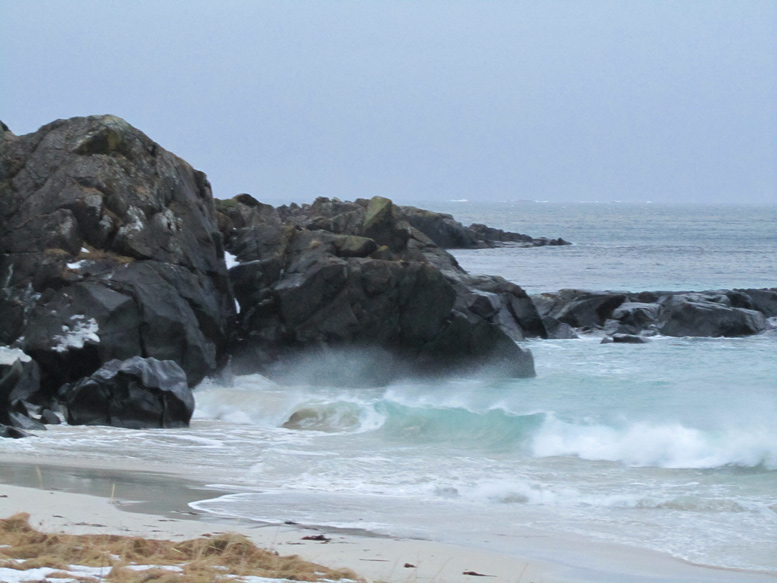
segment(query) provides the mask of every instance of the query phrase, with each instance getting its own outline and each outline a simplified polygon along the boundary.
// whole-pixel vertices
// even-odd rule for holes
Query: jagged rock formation
[[[379,382],[397,374],[426,374],[488,368],[510,376],[534,375],[532,356],[517,346],[513,340],[546,335],[540,318],[523,289],[500,278],[471,278],[458,266],[455,259],[407,221],[403,210],[386,198],[361,199],[352,203],[319,198],[311,205],[273,208],[244,195],[216,203],[227,250],[234,254],[240,263],[229,271],[240,308],[233,362],[239,371],[262,370],[274,362],[293,357],[301,350],[363,347],[380,348]]]
[[[110,360],[140,356],[177,361],[186,372],[190,386],[218,370],[225,360],[230,324],[234,310],[210,188],[205,176],[122,120],[110,115],[56,121],[27,136],[16,136],[3,126],[0,147],[0,316],[0,344],[15,344],[40,364],[43,394],[51,397],[60,385],[90,374]]]

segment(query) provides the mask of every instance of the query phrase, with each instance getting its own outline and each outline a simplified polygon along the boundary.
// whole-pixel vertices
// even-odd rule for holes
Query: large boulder
[[[172,361],[161,361],[154,358],[136,357],[124,361],[116,360],[109,361],[91,375],[71,385],[64,385],[59,392],[66,409],[67,422],[73,425],[102,425],[135,429],[146,428],[171,428],[188,426],[194,409],[194,399],[187,383],[187,378],[182,368]]]
[[[16,136],[4,127],[0,144],[0,315],[7,323],[0,332],[0,342],[20,346],[41,365],[41,383],[50,395],[62,384],[91,373],[110,360],[140,356],[174,360],[183,367],[191,386],[224,364],[234,309],[210,185],[202,174],[122,120],[110,115],[56,121],[27,136]]]
[[[228,251],[240,262],[230,270],[235,296],[240,305],[233,365],[238,372],[260,371],[278,376],[277,361],[300,362],[313,353],[319,370],[328,358],[341,363],[343,354],[359,356],[340,368],[359,369],[364,360],[384,362],[368,368],[382,371],[378,376],[385,380],[406,374],[435,374],[486,369],[511,376],[532,376],[534,371],[530,352],[521,349],[514,340],[546,333],[535,309],[521,288],[499,278],[470,278],[449,254],[413,226],[390,200],[380,197],[351,203],[319,198],[311,205],[272,209],[245,195],[217,203]],[[484,306],[493,300],[493,309]]]
[[[730,307],[725,300],[700,294],[673,295],[664,302],[661,317],[660,333],[667,336],[734,337],[756,334],[767,329],[768,324],[764,315],[758,311],[749,309]]]

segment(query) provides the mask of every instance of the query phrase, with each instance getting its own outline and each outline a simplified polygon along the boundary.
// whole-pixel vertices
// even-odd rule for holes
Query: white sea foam
[[[715,434],[677,424],[657,424],[638,422],[622,427],[615,427],[598,424],[589,425],[571,424],[549,416],[534,439],[532,446],[534,455],[541,457],[558,456],[577,456],[583,459],[620,462],[634,466],[650,466],[668,468],[712,468],[734,465],[753,467],[762,465],[768,469],[777,469],[777,430],[752,427],[727,430]]]

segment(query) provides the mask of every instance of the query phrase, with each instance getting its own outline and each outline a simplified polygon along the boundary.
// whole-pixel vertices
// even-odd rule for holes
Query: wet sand
[[[348,567],[370,581],[391,583],[408,582],[450,583],[478,581],[483,574],[492,582],[562,583],[566,582],[629,583],[763,582],[776,580],[774,575],[712,569],[689,564],[665,555],[628,547],[589,542],[584,539],[559,540],[540,537],[527,537],[525,545],[509,555],[427,541],[387,538],[360,533],[325,530],[308,525],[266,524],[199,514],[189,509],[188,502],[216,497],[225,493],[206,484],[218,480],[214,477],[193,476],[183,468],[170,468],[170,473],[148,472],[139,467],[86,464],[65,467],[50,459],[30,461],[0,455],[0,517],[5,518],[17,512],[29,512],[31,525],[48,532],[119,534],[171,540],[182,540],[219,532],[238,532],[247,536],[258,546],[274,550],[283,555],[294,555],[333,568]],[[302,537],[323,535],[326,541],[306,540]]]

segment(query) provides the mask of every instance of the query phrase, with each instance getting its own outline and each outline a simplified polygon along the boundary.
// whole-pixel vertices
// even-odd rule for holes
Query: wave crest
[[[587,460],[620,462],[632,466],[647,466],[680,469],[700,469],[730,466],[753,467],[762,466],[769,470],[777,469],[777,434],[774,430],[747,428],[736,428],[717,433],[712,433],[678,424],[653,424],[645,422],[637,422],[621,427],[569,423],[549,416],[533,440],[532,450],[535,457],[574,456]]]

